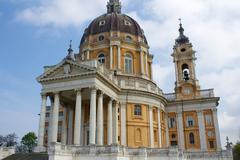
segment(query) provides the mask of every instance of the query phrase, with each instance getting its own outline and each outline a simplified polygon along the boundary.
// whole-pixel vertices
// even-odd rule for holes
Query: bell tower
[[[197,80],[195,70],[195,62],[196,58],[195,56],[195,52],[193,49],[188,37],[184,35],[184,29],[182,26],[181,19],[178,20],[180,20],[179,29],[179,37],[175,40],[175,44],[173,48],[173,52],[172,57],[173,57],[173,61],[175,64],[175,73],[176,78],[175,87],[176,98],[179,99],[192,99],[200,95],[199,94],[200,87]]]

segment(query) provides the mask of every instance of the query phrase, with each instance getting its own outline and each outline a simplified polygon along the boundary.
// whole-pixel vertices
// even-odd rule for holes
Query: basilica
[[[179,35],[175,40],[172,55],[175,72],[171,74],[176,78],[174,93],[164,93],[153,80],[152,62],[154,57],[149,51],[149,46],[143,30],[135,20],[121,12],[122,3],[118,0],[109,0],[106,13],[94,19],[85,30],[80,42],[79,52],[74,52],[70,43],[67,55],[58,64],[44,67],[44,73],[36,79],[42,85],[41,96],[42,97],[38,137],[38,145],[35,149],[36,152],[47,152],[50,160],[85,160],[89,159],[114,160],[144,160],[211,159],[217,159],[228,160],[232,159],[231,153],[222,149],[217,113],[219,98],[214,95],[213,89],[201,89],[195,70],[195,64],[196,56],[189,38],[185,36],[182,22],[179,26]]]

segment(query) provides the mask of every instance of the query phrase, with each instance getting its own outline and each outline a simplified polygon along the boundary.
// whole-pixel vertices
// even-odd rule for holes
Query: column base
[[[37,146],[34,148],[34,152],[37,153],[47,152],[47,151],[46,147],[42,146]]]

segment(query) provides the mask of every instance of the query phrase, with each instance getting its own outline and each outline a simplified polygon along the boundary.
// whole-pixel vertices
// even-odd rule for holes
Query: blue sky
[[[150,51],[154,56],[154,79],[165,92],[173,92],[175,77],[171,54],[174,40],[178,35],[178,17],[182,18],[186,34],[192,43],[198,59],[196,63],[197,75],[202,89],[211,88],[215,88],[215,95],[221,97],[219,108],[219,120],[221,133],[222,143],[225,143],[225,137],[228,135],[233,142],[240,138],[240,125],[238,122],[240,118],[240,109],[239,105],[240,97],[240,89],[239,85],[240,79],[240,56],[238,47],[240,44],[240,11],[239,13],[240,3],[238,0],[219,0],[217,4],[214,0],[181,0],[150,0],[146,1],[134,0],[122,0],[123,6],[123,12],[136,19],[144,30],[148,41],[151,47]],[[69,44],[69,40],[73,40],[73,48],[77,53],[80,40],[83,32],[92,19],[106,12],[106,4],[107,0],[45,0],[0,0],[0,52],[1,56],[0,71],[0,134],[6,134],[12,132],[16,132],[19,137],[30,131],[35,131],[37,134],[38,120],[38,113],[40,109],[40,85],[36,82],[35,78],[43,72],[43,66],[55,64],[61,61],[64,57]]]

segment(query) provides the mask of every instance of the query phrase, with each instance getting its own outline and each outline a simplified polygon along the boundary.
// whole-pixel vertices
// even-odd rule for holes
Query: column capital
[[[60,93],[60,91],[56,91],[52,92],[54,95],[59,95]]]
[[[84,90],[82,88],[78,88],[73,90],[77,93],[80,93]]]
[[[49,94],[45,92],[41,92],[40,95],[43,97],[47,97],[48,95]]]
[[[196,110],[197,114],[199,114],[203,113],[203,110],[202,109],[198,109]]]
[[[178,111],[176,112],[178,115],[182,115],[183,113],[183,111]]]
[[[97,91],[98,89],[98,87],[96,86],[92,86],[88,88],[92,91]]]
[[[218,112],[216,111],[219,109],[215,108],[210,109],[214,112]]]
[[[103,96],[104,92],[101,90],[96,91],[98,92],[98,96]]]
[[[153,105],[149,105],[148,107],[151,111],[154,107]]]

